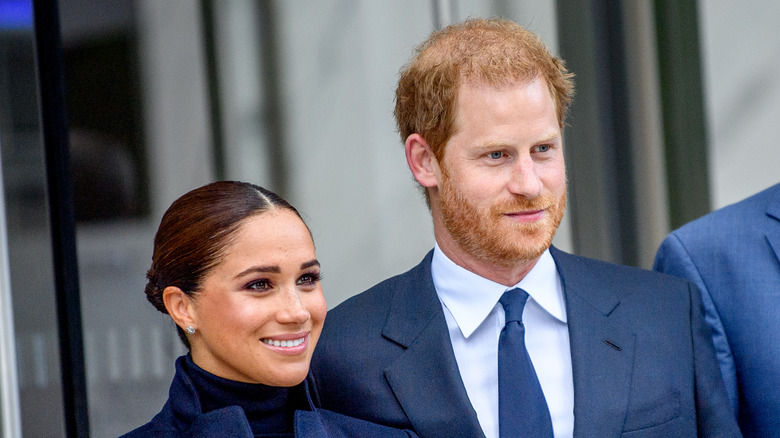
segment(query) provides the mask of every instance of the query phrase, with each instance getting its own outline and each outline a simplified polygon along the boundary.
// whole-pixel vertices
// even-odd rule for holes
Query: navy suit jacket
[[[700,293],[687,281],[654,272],[625,267],[567,254],[550,248],[563,283],[570,335],[574,388],[575,437],[667,437],[740,436],[717,366],[709,329],[704,321]],[[337,306],[329,313],[312,365],[323,408],[399,428],[414,429],[422,437],[475,437],[484,436],[461,380],[442,309],[430,275],[432,251],[414,269],[385,281]]]
[[[670,234],[659,248],[654,269],[686,278],[696,283],[703,295],[708,321],[712,326],[715,345],[726,385],[738,414],[740,426],[745,436],[780,437],[780,392],[775,388],[780,388],[780,183],[745,200],[712,213],[688,224]]]

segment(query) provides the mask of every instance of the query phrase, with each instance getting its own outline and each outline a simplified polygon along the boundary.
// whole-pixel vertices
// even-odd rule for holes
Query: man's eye
[[[548,144],[538,145],[537,150],[540,152],[546,152],[550,149],[550,145]]]
[[[492,159],[499,159],[503,157],[503,152],[498,151],[494,151],[489,154],[489,157]]]

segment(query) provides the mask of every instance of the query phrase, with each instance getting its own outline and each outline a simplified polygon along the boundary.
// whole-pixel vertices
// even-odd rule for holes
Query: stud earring
[[[185,328],[186,334],[187,332],[190,336],[191,335],[195,334],[196,330],[193,326],[190,325]]]

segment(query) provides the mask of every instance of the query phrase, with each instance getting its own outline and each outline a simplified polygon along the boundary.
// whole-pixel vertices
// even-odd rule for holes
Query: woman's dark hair
[[[223,181],[209,184],[191,191],[174,201],[163,216],[154,240],[154,247],[151,267],[148,271],[145,291],[147,298],[160,312],[167,313],[163,300],[163,290],[169,286],[176,286],[191,297],[199,291],[202,281],[210,270],[218,264],[236,232],[246,218],[275,209],[287,209],[301,217],[297,210],[277,194],[258,186],[249,183],[233,181]],[[189,343],[183,330],[177,326],[177,331],[182,342],[189,349]]]

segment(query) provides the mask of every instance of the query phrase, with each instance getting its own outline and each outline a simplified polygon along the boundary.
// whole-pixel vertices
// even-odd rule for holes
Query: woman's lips
[[[307,350],[309,333],[304,333],[288,334],[269,337],[260,339],[267,347],[275,351],[286,354],[297,354]]]
[[[265,343],[277,347],[294,347],[299,345],[305,341],[305,337],[300,338],[292,340],[274,340],[266,338],[261,340]]]

